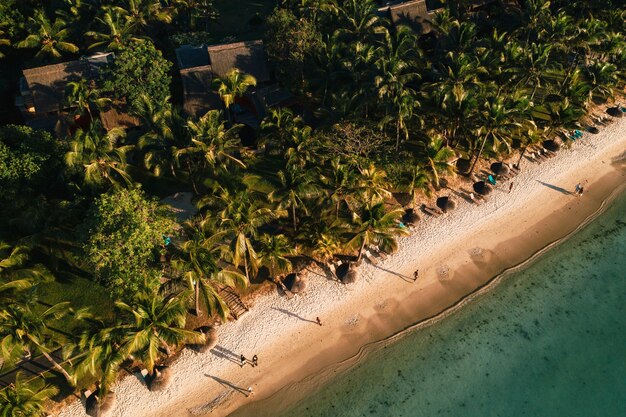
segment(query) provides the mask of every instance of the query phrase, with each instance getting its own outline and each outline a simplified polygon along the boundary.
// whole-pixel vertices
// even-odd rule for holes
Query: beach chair
[[[364,249],[363,254],[363,258],[371,264],[373,265],[377,265],[378,261],[378,259],[371,253],[369,249]]]
[[[442,215],[444,213],[439,210],[437,210],[431,207],[424,205],[423,204],[423,209],[426,213],[432,215],[430,216],[438,217]]]
[[[475,195],[475,194],[470,192],[469,194],[468,192],[468,198],[474,203],[478,205],[481,205],[484,201],[484,197],[479,195]]]

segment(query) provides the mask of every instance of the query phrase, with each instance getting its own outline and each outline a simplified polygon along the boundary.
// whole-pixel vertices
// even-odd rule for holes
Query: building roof
[[[184,93],[184,101],[183,110],[189,115],[195,117],[200,117],[206,113],[209,109],[221,109],[222,107],[219,96],[212,92],[212,85],[213,75],[211,65],[206,65],[200,67],[181,69],[180,73],[181,75]]]
[[[408,2],[389,6],[389,15],[391,20],[394,25],[404,25],[411,26],[420,25],[423,32],[430,31],[430,25],[427,29],[424,24],[429,21],[429,14],[425,0],[416,0]]]
[[[89,79],[95,79],[100,69],[112,60],[113,54],[101,54],[90,57],[68,62],[29,69],[25,69],[23,73],[32,96],[36,113],[46,113],[58,111],[64,108],[65,90],[68,83],[78,81],[82,78]]]
[[[200,46],[184,45],[175,50],[177,58],[179,69],[184,69],[205,66],[209,64],[209,58],[208,51],[206,46]]]
[[[213,73],[219,77],[224,77],[228,72],[234,68],[239,68],[242,72],[254,76],[258,82],[265,82],[270,80],[270,72],[267,63],[262,40],[251,41],[211,46],[207,48],[210,62]]]
[[[139,119],[128,114],[126,110],[118,106],[111,106],[110,108],[104,111],[99,111],[99,116],[103,127],[108,131],[118,127],[126,129],[134,127],[140,126],[141,123]]]
[[[37,113],[45,113],[57,111],[64,107],[63,102],[65,95],[65,89],[68,82],[77,81],[83,78],[91,78],[89,75],[90,68],[87,61],[81,60],[24,70],[23,73],[31,92]]]

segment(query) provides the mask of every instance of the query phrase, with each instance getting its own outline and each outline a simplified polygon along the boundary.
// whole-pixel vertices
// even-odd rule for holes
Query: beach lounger
[[[437,210],[431,207],[425,205],[424,204],[423,209],[426,213],[431,215],[435,217],[438,217],[442,215],[444,213],[440,211],[442,210]]]
[[[474,193],[468,193],[468,198],[474,203],[478,205],[481,205],[484,201],[484,197],[479,195],[475,195]]]
[[[363,258],[370,263],[370,264],[375,265],[378,263],[378,259],[371,253],[369,249],[364,249],[363,254]]]

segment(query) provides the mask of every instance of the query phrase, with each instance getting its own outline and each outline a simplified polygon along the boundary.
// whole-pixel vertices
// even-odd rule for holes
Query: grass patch
[[[73,309],[87,308],[93,314],[98,317],[111,318],[114,305],[113,301],[109,297],[105,289],[96,283],[88,279],[66,272],[56,274],[57,280],[39,285],[39,300],[44,303],[53,305],[60,302],[69,301]],[[71,331],[74,325],[74,321],[69,317],[59,323],[55,323],[55,327],[65,331]]]

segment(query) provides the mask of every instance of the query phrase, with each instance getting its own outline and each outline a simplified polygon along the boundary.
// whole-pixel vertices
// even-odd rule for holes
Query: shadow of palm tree
[[[318,323],[316,321],[307,319],[300,316],[294,313],[284,309],[272,307],[272,309],[273,309],[280,312],[292,317],[299,319],[299,320],[316,324]]]
[[[573,193],[561,187],[560,187],[547,183],[537,180],[536,181],[545,186],[549,188],[559,192],[566,195],[573,195]]]

